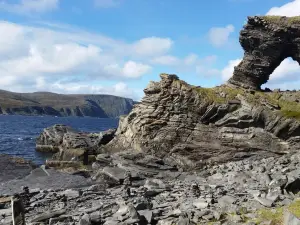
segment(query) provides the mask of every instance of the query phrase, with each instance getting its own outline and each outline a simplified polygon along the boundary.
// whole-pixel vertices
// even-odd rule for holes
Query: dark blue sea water
[[[98,132],[106,130],[110,128],[116,128],[118,124],[118,119],[94,118],[90,118],[86,117],[82,118],[76,117],[58,117],[42,116],[38,117],[28,116],[16,116],[0,115],[0,154],[3,153],[17,156],[25,158],[30,160],[37,164],[43,164],[45,160],[50,155],[39,153],[35,151],[35,140],[38,135],[42,132],[44,128],[51,126],[55,124],[63,124],[68,125],[76,129],[87,132]]]

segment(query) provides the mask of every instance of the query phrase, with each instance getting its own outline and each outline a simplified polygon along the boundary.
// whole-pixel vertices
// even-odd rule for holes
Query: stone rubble
[[[173,168],[166,159],[143,156],[139,153],[122,152],[113,154],[105,157],[111,164],[101,164],[88,178],[80,177],[86,181],[83,187],[75,187],[74,181],[68,188],[48,188],[44,186],[37,187],[34,182],[27,182],[25,187],[19,186],[18,190],[22,197],[26,211],[25,218],[27,224],[81,224],[85,225],[100,224],[164,224],[207,224],[213,222],[212,224],[255,224],[253,218],[257,217],[257,212],[263,208],[271,208],[283,206],[289,204],[296,199],[300,188],[300,154],[284,155],[278,158],[268,158],[254,161],[246,159],[239,161],[216,165],[211,165],[192,172],[181,172]],[[0,220],[9,224],[8,220],[11,216],[10,203],[5,201],[11,193],[0,197]],[[54,175],[52,169],[46,169],[51,176],[47,179],[54,179],[59,177]],[[285,216],[287,221],[297,220],[292,216]],[[5,182],[1,184],[0,193],[4,193]],[[91,179],[97,174],[98,179]],[[102,161],[103,156],[96,157]],[[165,171],[166,167],[174,169]],[[67,175],[79,179],[75,175]],[[24,180],[29,180],[25,176]]]

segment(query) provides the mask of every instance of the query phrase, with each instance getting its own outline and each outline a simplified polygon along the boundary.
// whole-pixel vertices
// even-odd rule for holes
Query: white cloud
[[[150,38],[145,38],[140,40],[132,45],[133,53],[142,56],[151,56],[160,55],[165,53],[169,51],[173,44],[173,41],[169,38],[149,37]]]
[[[151,71],[151,67],[145,64],[139,63],[137,63],[133,61],[127,61],[124,66],[122,71],[123,71],[124,76],[129,77],[136,78]]]
[[[81,94],[107,94],[126,97],[131,98],[135,100],[140,100],[143,95],[143,94],[142,90],[129,88],[127,84],[123,82],[119,82],[111,86],[105,86],[93,84],[88,84],[84,83],[82,84],[74,82],[72,83],[67,83],[59,81],[56,82],[49,85],[45,79],[45,78],[40,77],[36,79],[36,87],[37,91],[46,91],[60,93],[72,94],[76,93]],[[19,90],[24,92],[24,89]]]
[[[185,57],[184,62],[185,65],[194,65],[199,59],[198,55],[197,55],[193,53],[189,54],[189,55]]]
[[[220,47],[224,45],[228,42],[230,34],[234,32],[234,26],[230,24],[225,27],[214,27],[209,30],[208,35],[209,40],[212,45],[216,47]]]
[[[290,2],[279,7],[274,7],[270,9],[267,13],[267,15],[271,15],[288,16],[288,17],[295,16],[299,16],[300,14],[300,0],[295,0],[291,2]]]
[[[120,4],[120,0],[94,0],[95,6],[101,8],[109,8],[118,6]]]
[[[230,60],[226,66],[221,72],[222,79],[223,81],[227,81],[228,79],[232,77],[234,71],[234,67],[238,65],[241,61],[243,59],[236,59],[234,60]]]
[[[290,58],[288,58],[281,62],[281,63],[274,71],[270,76],[270,82],[273,83],[279,83],[283,81],[287,82],[289,81],[293,82],[294,81],[300,81],[300,65],[295,61]]]
[[[59,4],[59,0],[20,0],[19,3],[10,3],[6,0],[2,0],[1,2],[0,0],[0,10],[3,10],[15,13],[22,14],[26,14],[43,13],[57,9]]]
[[[164,56],[160,56],[153,59],[150,61],[154,64],[165,65],[176,65],[180,61],[177,57],[170,55],[162,55]]]
[[[157,38],[145,38],[132,43],[127,43],[120,41],[95,33],[91,33],[67,26],[62,26],[58,24],[43,24],[27,26],[4,21],[0,21],[0,72],[1,76],[0,83],[0,89],[8,89],[12,91],[34,91],[38,89],[52,87],[50,91],[88,91],[90,87],[93,90],[105,90],[106,87],[96,88],[97,86],[89,85],[88,82],[94,82],[98,80],[106,80],[123,81],[127,79],[136,79],[151,72],[152,67],[146,63],[150,56],[155,58],[160,56],[159,54],[168,51],[171,45],[165,43],[172,43],[171,39]],[[64,88],[58,88],[64,85],[60,81],[62,77],[70,83],[77,78],[77,81],[72,83],[75,88],[64,86]],[[148,48],[143,46],[144,43],[156,44],[152,52]],[[121,93],[119,85],[119,92],[114,93]],[[123,93],[130,93],[128,90]]]

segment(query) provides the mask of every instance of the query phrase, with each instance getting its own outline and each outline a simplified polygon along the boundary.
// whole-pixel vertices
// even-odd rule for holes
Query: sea
[[[86,132],[100,132],[112,128],[116,128],[118,125],[118,118],[102,118],[80,117],[62,117],[40,116],[29,116],[7,115],[0,115],[0,154],[7,154],[24,158],[31,161],[36,164],[40,165],[44,163],[46,159],[50,157],[50,154],[40,153],[35,151],[35,143],[36,139],[43,130],[45,128],[51,126],[55,124],[64,124],[72,127],[78,130]]]

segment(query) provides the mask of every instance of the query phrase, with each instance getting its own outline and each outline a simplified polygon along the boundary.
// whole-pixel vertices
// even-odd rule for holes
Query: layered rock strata
[[[100,146],[109,143],[113,138],[115,133],[115,129],[111,129],[103,132],[95,133],[87,133],[81,132],[70,127],[65,125],[57,124],[55,125],[44,129],[44,130],[39,136],[36,141],[36,150],[40,152],[46,152],[55,153],[51,159],[47,161],[47,165],[53,167],[59,167],[79,165],[79,167],[82,163],[86,165],[94,161],[97,153]]]
[[[145,90],[145,96],[140,103],[136,105],[127,117],[122,117],[114,139],[104,147],[103,151],[113,152],[125,149],[130,149],[143,152],[161,157],[170,157],[183,167],[187,166],[194,169],[208,162],[221,162],[249,157],[257,157],[261,158],[283,154],[297,149],[300,145],[300,121],[284,114],[283,106],[276,93],[249,92],[241,88],[234,89],[225,85],[213,88],[203,88],[190,85],[180,80],[176,75],[160,74],[161,82],[151,82]],[[300,102],[293,102],[298,108]],[[300,93],[295,92],[295,97]]]

